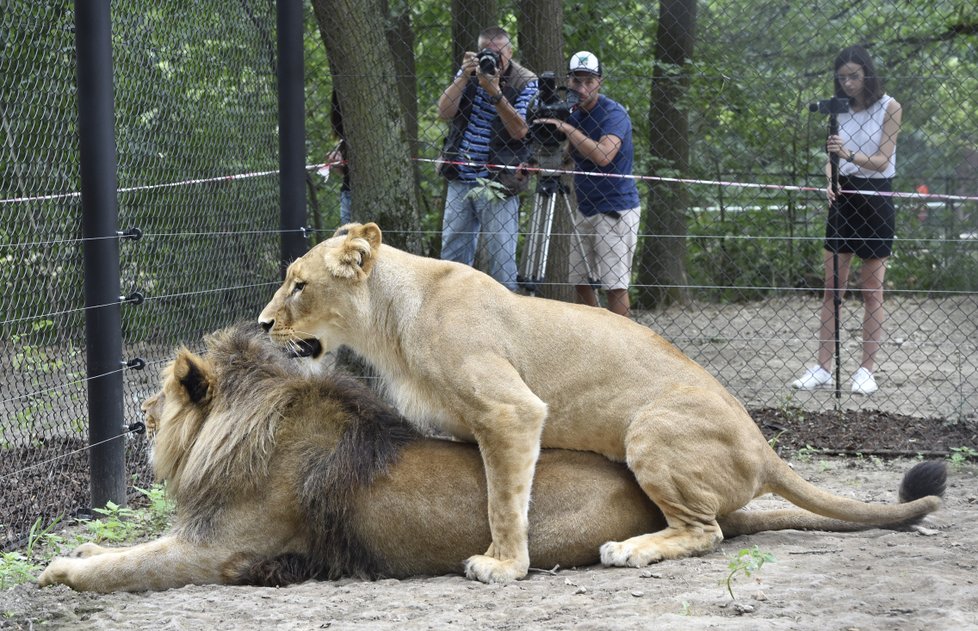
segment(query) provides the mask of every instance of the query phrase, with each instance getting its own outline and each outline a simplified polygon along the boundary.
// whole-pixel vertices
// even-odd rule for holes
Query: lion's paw
[[[92,542],[86,542],[76,547],[70,554],[70,557],[75,558],[86,558],[102,554],[108,550]]]
[[[70,571],[72,564],[71,559],[59,558],[55,558],[47,567],[38,578],[37,582],[39,587],[43,587],[56,584],[65,584],[70,586]]]
[[[475,555],[468,558],[464,563],[465,574],[467,578],[480,581],[484,583],[503,583],[524,578],[528,571],[528,563],[522,563],[511,560],[501,560],[483,555]]]
[[[600,547],[600,556],[602,564],[607,566],[624,567],[643,567],[662,560],[664,555],[653,545],[643,545],[633,540],[621,542],[607,542]]]

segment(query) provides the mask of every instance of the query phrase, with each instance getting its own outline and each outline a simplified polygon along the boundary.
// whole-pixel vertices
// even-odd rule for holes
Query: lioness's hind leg
[[[626,439],[626,460],[642,489],[664,514],[668,526],[660,531],[602,545],[601,560],[606,565],[638,567],[663,560],[700,555],[715,550],[724,537],[716,520],[717,516],[746,504],[753,495],[755,471],[750,456],[737,449],[736,419],[728,415],[738,412],[726,406],[723,399],[708,391],[689,389],[674,393],[639,413],[631,424]]]

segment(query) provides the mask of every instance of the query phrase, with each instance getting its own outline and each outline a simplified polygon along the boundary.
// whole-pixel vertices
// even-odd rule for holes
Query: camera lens
[[[500,59],[498,53],[489,49],[484,49],[477,55],[479,70],[482,74],[491,75],[495,75],[497,71]]]

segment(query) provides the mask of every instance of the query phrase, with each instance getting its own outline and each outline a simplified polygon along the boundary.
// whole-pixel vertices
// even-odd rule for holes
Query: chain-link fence
[[[978,309],[978,119],[972,111],[978,95],[978,25],[968,2],[911,3],[575,2],[318,0],[306,5],[305,72],[309,223],[317,239],[340,225],[344,178],[353,221],[378,220],[389,242],[432,256],[468,257],[522,291],[575,301],[576,217],[581,203],[637,217],[633,259],[625,274],[631,317],[660,331],[727,384],[750,407],[871,408],[974,424],[978,395],[976,316]],[[135,421],[173,348],[238,319],[254,317],[278,284],[279,208],[275,3],[267,2],[112,3],[119,231],[139,230],[141,238],[120,238],[126,420]],[[3,282],[0,367],[0,486],[4,500],[4,548],[22,540],[32,522],[88,506],[86,362],[73,2],[6,2],[0,10],[0,272]],[[874,372],[880,390],[869,397],[850,394],[848,379],[860,364],[864,331],[860,259],[853,260],[850,288],[839,308],[843,392],[794,390],[789,385],[816,361],[824,280],[826,114],[809,112],[808,104],[833,96],[834,58],[849,44],[864,44],[902,114],[892,186],[896,236],[883,283],[886,315]],[[571,55],[586,50],[600,62],[600,83],[585,59],[575,89],[595,89],[620,105],[630,121],[633,182],[640,210],[602,206],[605,188],[582,201],[586,178],[607,168],[601,154],[583,155],[602,140],[563,87]],[[493,165],[531,164],[526,190],[508,198],[484,169],[498,109],[561,121],[567,142],[536,136],[526,157],[520,142],[492,147]],[[514,60],[537,78],[484,86],[439,103],[463,65],[465,51],[504,53],[493,34],[479,47],[479,32],[495,24],[509,33]],[[449,156],[443,151],[457,114],[486,117],[485,129]],[[454,204],[482,203],[480,223],[451,225],[455,252],[445,252],[445,214],[454,194]],[[147,484],[144,441],[122,429],[129,470]],[[436,170],[446,156],[475,176],[461,193]],[[577,160],[562,155],[577,133],[569,125],[598,135],[573,147]],[[557,96],[539,99],[540,78],[553,71]],[[596,293],[604,306],[619,298],[605,280]],[[500,208],[511,214],[499,228],[490,222]],[[325,181],[318,166],[339,158]],[[513,232],[516,245],[487,234]],[[553,206],[552,224],[537,222]]]
[[[275,6],[270,4],[120,2],[111,5],[119,222],[121,273],[125,415],[127,424],[141,420],[140,402],[157,387],[160,370],[180,342],[196,348],[203,334],[242,318],[252,318],[276,285],[279,270],[277,113],[275,67]],[[0,364],[0,490],[3,500],[1,548],[21,543],[32,523],[90,507],[85,321],[82,219],[80,192],[74,10],[72,1],[6,2],[0,10],[0,262],[3,291]],[[136,487],[150,485],[144,438],[119,426],[119,440],[126,440],[127,468]]]
[[[661,331],[731,387],[750,407],[869,408],[956,420],[974,418],[978,380],[973,343],[978,263],[978,127],[967,114],[976,95],[976,20],[966,3],[944,1],[925,7],[887,3],[658,2],[521,2],[389,3],[385,9],[324,0],[315,2],[327,58],[317,61],[324,109],[328,103],[326,84],[336,91],[344,119],[354,218],[396,227],[420,217],[427,253],[476,265],[519,290],[568,300],[597,298],[613,310],[628,300],[631,316]],[[841,208],[841,228],[885,250],[865,253],[846,242],[836,263],[824,258],[828,211],[826,137],[832,120],[841,125],[848,144],[835,150],[843,191],[884,187],[877,179],[853,180],[846,176],[885,177],[893,190]],[[401,134],[417,144],[419,206],[392,219],[377,163]],[[407,103],[405,128],[392,129],[362,122],[397,99]],[[882,200],[893,217],[861,236],[849,221]],[[502,187],[526,156],[529,152],[529,189],[512,198]],[[854,43],[867,50],[869,66],[835,68],[837,54]],[[830,114],[828,101],[857,78],[867,91],[854,90],[852,109]],[[608,244],[582,270],[580,251],[596,229]],[[831,294],[823,307],[823,289],[832,269],[841,272],[839,318]],[[829,370],[816,376],[816,391],[790,387],[820,361]],[[880,390],[868,398],[869,384],[851,385],[861,365],[869,366]],[[840,342],[839,398],[824,375],[834,373],[835,338]],[[878,80],[887,97],[868,99],[869,82]],[[514,114],[532,122],[527,129],[509,125]],[[567,140],[555,143],[544,129],[566,132]],[[385,33],[391,46],[375,46],[378,34]],[[523,68],[535,73],[538,82],[526,82]],[[559,120],[541,129],[534,118]],[[891,254],[888,245],[887,224],[895,235]],[[326,132],[311,143],[337,140]],[[338,196],[339,183],[324,187]]]

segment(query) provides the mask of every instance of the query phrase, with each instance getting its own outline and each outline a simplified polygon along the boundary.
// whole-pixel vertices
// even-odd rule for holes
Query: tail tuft
[[[946,489],[947,469],[946,463],[942,461],[925,461],[917,464],[906,472],[900,486],[899,493],[900,502],[908,502],[929,496],[935,496],[942,497]]]
[[[275,557],[258,560],[243,568],[239,569],[236,575],[232,577],[231,583],[235,584],[271,587],[280,587],[309,580],[315,577],[316,572],[306,556],[298,554],[283,554]]]

